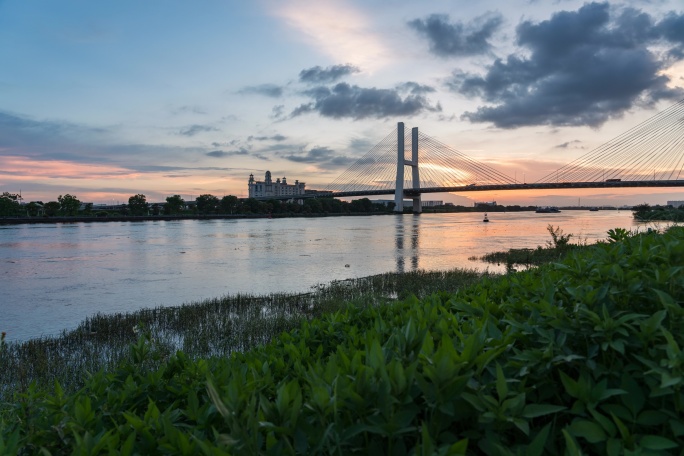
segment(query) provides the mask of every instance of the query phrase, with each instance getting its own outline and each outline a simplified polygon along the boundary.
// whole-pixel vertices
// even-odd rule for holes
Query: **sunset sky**
[[[66,192],[93,203],[126,202],[129,196],[142,192],[153,203],[176,193],[190,200],[201,194],[246,196],[249,173],[261,179],[265,172],[307,182],[307,188],[323,188],[390,133],[399,121],[511,176],[532,181],[591,150],[684,98],[684,7],[681,0],[644,0],[589,3],[568,0],[446,1],[371,0],[339,1],[267,0],[241,1],[184,1],[0,0],[0,192],[21,193],[25,201],[52,201]],[[579,193],[498,193],[467,195],[431,195],[424,198],[468,204],[470,200],[496,200],[504,204],[587,204],[663,203],[669,199],[684,199],[683,191],[633,189]]]

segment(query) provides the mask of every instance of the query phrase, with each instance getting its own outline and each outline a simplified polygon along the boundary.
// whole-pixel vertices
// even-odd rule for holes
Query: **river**
[[[474,268],[500,272],[502,267],[468,260],[471,256],[512,248],[533,247],[549,242],[548,223],[574,235],[573,239],[592,243],[605,237],[609,228],[637,229],[630,211],[564,211],[556,214],[538,214],[530,212],[489,213],[490,223],[482,223],[482,213],[433,214],[305,218],[46,224],[0,225],[0,330],[7,332],[7,340],[21,340],[55,334],[75,327],[85,318],[98,312],[109,313],[133,311],[144,307],[173,306],[234,293],[305,292],[317,284],[392,271],[431,270],[458,268]]]

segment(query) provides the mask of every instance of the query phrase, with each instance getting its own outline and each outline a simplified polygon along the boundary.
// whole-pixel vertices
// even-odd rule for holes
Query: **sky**
[[[131,195],[142,193],[153,203],[175,194],[191,200],[201,194],[247,196],[247,181],[251,172],[260,180],[268,169],[274,176],[303,181],[311,188],[324,188],[395,129],[400,121],[516,179],[532,181],[586,153],[684,98],[684,7],[680,0],[647,0],[598,2],[523,0],[491,1],[326,0],[178,1],[0,0],[0,192],[21,193],[24,201],[52,201],[68,193],[93,204],[126,202]],[[652,204],[684,198],[684,192],[668,189],[571,192],[501,192],[423,197],[465,204],[485,200],[508,204]]]

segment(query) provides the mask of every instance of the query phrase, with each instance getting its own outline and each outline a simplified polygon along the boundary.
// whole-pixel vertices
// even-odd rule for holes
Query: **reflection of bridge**
[[[403,122],[395,130],[356,162],[325,189],[327,196],[341,197],[395,195],[395,211],[402,211],[404,197],[412,199],[414,212],[421,212],[420,198],[423,193],[516,190],[657,187],[684,187],[682,172],[684,167],[684,99],[646,121],[533,183],[521,183],[485,164],[477,161],[413,128],[410,135],[405,135]],[[406,158],[406,144],[410,144],[410,159]],[[404,173],[406,165],[411,167],[410,176]],[[304,197],[322,196],[319,192]]]

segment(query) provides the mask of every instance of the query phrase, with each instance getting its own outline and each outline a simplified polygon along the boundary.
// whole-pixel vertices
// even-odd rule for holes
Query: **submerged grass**
[[[551,262],[560,261],[572,251],[582,247],[577,245],[570,245],[572,246],[562,248],[538,246],[536,249],[525,248],[517,249],[510,249],[507,251],[487,253],[486,255],[469,257],[469,259],[482,261],[494,264],[500,264],[522,266],[537,266]]]
[[[515,249],[499,252],[493,252],[480,256],[471,256],[468,260],[477,261],[482,261],[499,265],[505,263],[508,271],[512,271],[515,266],[523,266],[527,267],[538,266],[545,264],[562,260],[571,252],[587,246],[586,240],[580,242],[576,244],[571,244],[570,239],[575,236],[572,234],[565,234],[561,228],[548,224],[547,229],[551,237],[551,241],[547,241],[546,247],[539,246],[535,249],[527,248]]]
[[[486,274],[473,270],[455,269],[447,271],[417,271],[402,273],[388,273],[318,285],[308,293],[296,294],[280,293],[265,295],[236,294],[174,307],[158,307],[127,313],[97,314],[83,321],[75,330],[67,331],[56,337],[44,337],[23,342],[6,342],[0,351],[0,402],[12,399],[15,394],[27,391],[33,381],[39,389],[51,389],[56,381],[67,391],[73,391],[81,386],[85,375],[102,370],[111,371],[132,357],[131,345],[144,333],[151,342],[152,352],[147,363],[161,364],[180,349],[190,358],[195,359],[228,355],[234,352],[242,352],[269,342],[281,333],[299,326],[303,320],[309,320],[345,307],[349,302],[360,307],[377,305],[414,295],[421,299],[438,291],[454,292],[481,279]]]

